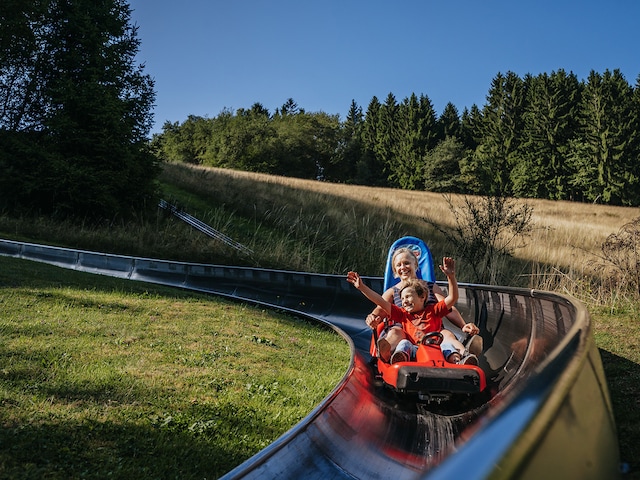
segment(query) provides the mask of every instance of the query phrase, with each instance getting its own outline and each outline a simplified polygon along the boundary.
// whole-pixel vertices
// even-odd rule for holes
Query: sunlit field
[[[295,211],[300,212],[321,204],[325,218],[341,216],[349,218],[352,209],[359,208],[365,215],[353,215],[350,221],[367,224],[368,234],[351,240],[367,244],[373,238],[378,242],[380,251],[393,240],[396,231],[421,237],[427,241],[435,257],[454,253],[440,234],[424,221],[424,217],[435,219],[444,227],[452,226],[454,221],[448,201],[459,208],[465,198],[421,191],[412,191],[338,184],[205,167],[167,164],[165,168],[165,177],[183,187],[209,195],[217,201],[228,201],[228,206],[240,211],[241,205],[234,206],[239,196],[237,192],[247,192],[246,184],[251,183],[251,193],[244,196],[243,204],[253,205],[257,212],[281,201],[295,204]],[[540,273],[556,275],[593,274],[594,267],[600,262],[601,246],[610,234],[616,233],[624,225],[640,216],[640,209],[625,207],[531,199],[514,200],[516,204],[526,203],[533,209],[531,235],[524,239],[523,247],[514,250],[514,258],[530,263],[527,271],[520,270],[506,278],[521,285],[532,287],[546,286],[549,282]],[[373,274],[377,272],[368,264],[362,268]],[[352,232],[347,228],[340,228],[348,234]]]
[[[195,166],[167,164],[159,181],[163,197],[254,251],[248,256],[207,237],[163,211],[152,209],[129,221],[96,226],[58,221],[40,217],[16,218],[0,214],[0,237],[90,250],[174,260],[338,274],[355,268],[364,274],[381,276],[388,246],[402,235],[415,235],[427,241],[436,259],[455,253],[445,237],[423,218],[436,219],[441,229],[453,226],[450,203],[456,208],[464,204],[465,198],[431,193],[335,184]],[[602,256],[602,243],[640,215],[640,209],[578,203],[526,200],[532,211],[532,230],[504,265],[500,284],[549,290],[572,295],[586,303],[593,320],[595,336],[603,361],[619,432],[622,459],[628,463],[632,472],[626,478],[638,478],[637,446],[640,442],[640,410],[636,407],[640,392],[640,331],[638,293],[625,289],[624,283],[606,283],[608,271]],[[200,297],[194,302],[170,301],[155,292],[143,309],[129,307],[131,298],[104,299],[88,292],[63,292],[66,299],[60,303],[56,287],[42,285],[19,293],[25,299],[31,295],[40,303],[53,301],[53,308],[63,312],[70,301],[82,316],[84,295],[94,304],[116,305],[127,318],[135,311],[157,311],[160,318],[197,306],[204,325],[209,314]],[[261,330],[242,339],[260,351],[269,351],[271,341],[278,346],[277,325],[261,321]],[[141,339],[146,333],[127,335],[115,330],[114,338],[102,344],[125,351],[153,347]],[[194,442],[189,426],[202,424],[162,416],[151,426],[172,428],[183,429],[187,444]],[[199,358],[198,368],[216,360],[198,345],[183,344],[184,360]],[[35,406],[4,420],[16,433],[31,420]],[[3,302],[6,321],[3,333],[22,328],[15,325],[23,313],[12,313],[14,300]],[[219,375],[206,380],[197,396],[208,399],[210,385],[231,385],[234,381]],[[38,377],[42,362],[72,362],[71,357],[38,355],[31,358],[38,365],[29,367]],[[23,326],[32,329],[58,328],[55,311],[38,323]],[[27,451],[39,441],[35,435],[20,437],[20,451]],[[0,295],[6,295],[25,280],[11,279],[1,285]],[[142,355],[150,371],[163,372],[163,363],[149,364],[152,358]],[[457,279],[464,284],[471,276],[462,263]],[[258,451],[264,445],[254,440],[243,455]],[[303,413],[299,411],[278,427],[285,429]],[[320,398],[337,378],[332,376],[317,394]],[[47,408],[46,391],[37,400],[37,408]],[[59,406],[54,403],[44,416],[58,416]],[[135,389],[122,395],[137,402],[150,400],[134,398]],[[140,441],[149,456],[157,447]],[[151,467],[143,462],[126,465],[134,469]],[[5,390],[5,405],[12,405],[12,394]],[[91,277],[87,276],[83,288],[94,289]],[[42,478],[38,469],[22,478]],[[193,478],[197,478],[201,467],[194,464]],[[78,468],[95,460],[82,458]],[[208,330],[212,343],[221,340]],[[161,437],[162,442],[174,441],[173,436]],[[208,447],[197,440],[199,451]],[[196,358],[188,351],[197,346]],[[139,374],[151,382],[156,377]],[[240,316],[229,306],[229,315]],[[291,330],[286,338],[298,338]],[[283,378],[279,392],[286,391]],[[17,463],[11,468],[28,468]],[[75,424],[75,417],[63,421]],[[159,324],[146,320],[155,329]],[[103,312],[113,314],[111,306]],[[309,403],[302,410],[307,411],[312,407]],[[234,448],[231,443],[220,448]],[[74,412],[81,416],[94,414]]]

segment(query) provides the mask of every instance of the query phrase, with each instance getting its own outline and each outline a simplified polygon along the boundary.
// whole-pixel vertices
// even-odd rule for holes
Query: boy
[[[458,299],[458,286],[455,276],[455,261],[449,257],[444,257],[440,268],[448,280],[448,295],[442,300],[435,304],[427,304],[428,290],[424,282],[417,280],[408,280],[401,288],[402,309],[398,307],[364,284],[357,272],[348,272],[347,281],[360,291],[370,300],[384,310],[392,322],[401,324],[403,329],[407,334],[410,340],[401,340],[391,358],[391,363],[406,361],[415,356],[416,346],[427,332],[443,330],[442,318],[447,315]],[[458,340],[442,343],[441,347],[447,361],[454,363],[473,364],[477,365],[478,361],[476,355],[468,354],[462,356],[460,352],[465,352],[464,347]]]

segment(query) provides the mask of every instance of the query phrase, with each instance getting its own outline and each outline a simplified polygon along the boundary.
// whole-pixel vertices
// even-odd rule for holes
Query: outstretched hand
[[[355,288],[360,289],[360,288],[362,284],[361,278],[357,272],[349,271],[347,275],[347,281],[352,284]]]
[[[449,257],[443,257],[443,264],[439,266],[441,270],[447,277],[450,275],[455,275],[455,262],[453,258]]]

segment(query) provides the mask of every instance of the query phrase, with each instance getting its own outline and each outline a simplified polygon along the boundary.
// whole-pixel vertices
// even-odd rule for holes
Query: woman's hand
[[[479,329],[475,324],[471,323],[467,323],[462,327],[462,331],[470,335],[476,335],[480,333]]]

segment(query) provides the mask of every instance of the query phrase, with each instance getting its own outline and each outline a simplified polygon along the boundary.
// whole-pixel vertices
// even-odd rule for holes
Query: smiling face
[[[415,255],[410,251],[406,249],[402,249],[396,253],[393,258],[393,268],[394,274],[402,280],[416,278],[416,272],[418,265],[418,261]]]
[[[417,289],[414,285],[409,285],[404,288],[401,292],[401,296],[402,306],[406,311],[415,313],[424,310],[426,298],[426,294],[424,292],[421,288]]]

